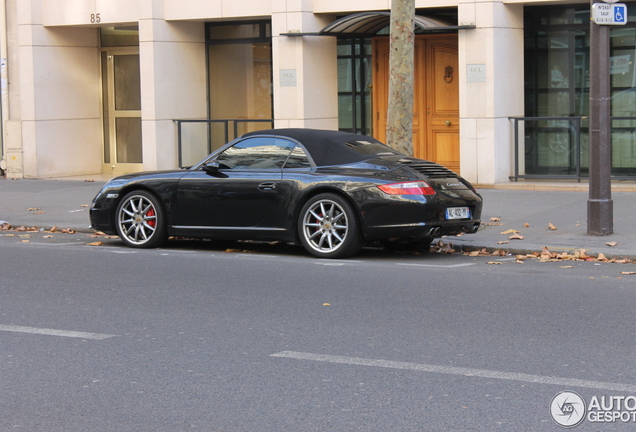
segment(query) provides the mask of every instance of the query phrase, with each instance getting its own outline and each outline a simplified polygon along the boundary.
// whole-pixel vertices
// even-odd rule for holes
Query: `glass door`
[[[117,173],[125,173],[143,170],[141,106],[140,75],[140,68],[138,48],[133,48],[114,48],[102,52],[102,87],[103,109],[104,161],[102,172]]]

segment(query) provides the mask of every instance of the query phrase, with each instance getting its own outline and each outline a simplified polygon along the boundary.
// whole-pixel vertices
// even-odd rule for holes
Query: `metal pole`
[[[590,29],[590,123],[589,168],[589,196],[587,208],[587,234],[597,236],[613,234],[613,202],[611,198],[611,141],[610,96],[609,27],[605,25],[599,25],[591,20]]]

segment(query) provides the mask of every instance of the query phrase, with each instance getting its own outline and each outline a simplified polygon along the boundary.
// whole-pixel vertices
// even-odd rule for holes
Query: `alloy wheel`
[[[159,225],[158,215],[159,211],[156,204],[145,194],[130,194],[124,198],[118,209],[117,222],[118,233],[125,242],[132,246],[149,246],[148,243],[151,242],[157,231]]]
[[[349,221],[345,211],[339,204],[332,200],[327,199],[323,199],[312,204],[305,212],[302,223],[303,227],[303,234],[310,247],[319,252],[327,253],[335,251],[343,245],[348,234],[349,225]]]

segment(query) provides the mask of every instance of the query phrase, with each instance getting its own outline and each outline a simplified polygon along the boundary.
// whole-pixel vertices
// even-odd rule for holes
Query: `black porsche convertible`
[[[248,133],[222,147],[194,166],[187,169],[129,174],[112,179],[101,189],[92,202],[90,216],[92,228],[110,234],[117,234],[128,246],[148,248],[161,246],[169,236],[240,240],[271,240],[299,243],[312,255],[324,258],[340,258],[356,254],[366,242],[379,241],[387,245],[429,245],[435,237],[476,232],[480,225],[482,198],[468,181],[440,165],[401,154],[371,137],[344,132],[307,129],[275,129]]]

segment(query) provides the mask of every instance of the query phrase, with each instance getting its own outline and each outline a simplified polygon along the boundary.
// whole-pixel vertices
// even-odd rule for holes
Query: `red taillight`
[[[384,192],[391,195],[434,195],[435,193],[434,189],[425,181],[417,181],[413,182],[409,182],[378,185],[378,188]]]

